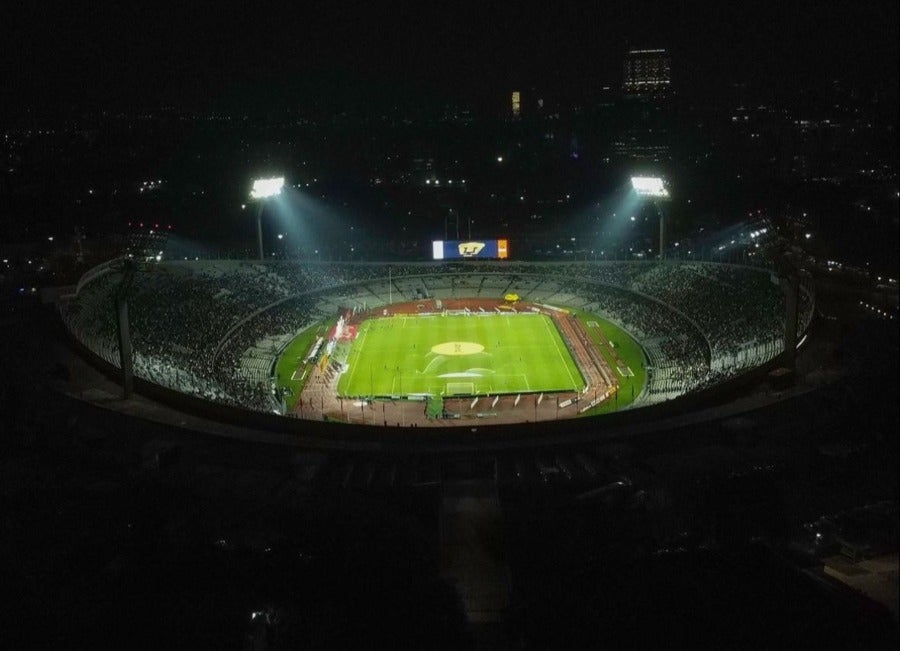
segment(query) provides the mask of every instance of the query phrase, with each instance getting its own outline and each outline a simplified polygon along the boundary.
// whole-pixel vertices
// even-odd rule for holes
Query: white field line
[[[359,364],[357,363],[360,357],[360,353],[365,338],[368,333],[368,326],[354,344],[354,348],[356,348],[356,344],[359,344],[359,348],[356,349],[356,353],[354,361],[350,367],[350,374],[347,380],[346,387],[352,386],[352,381]]]
[[[566,370],[572,384],[573,390],[577,385],[571,373],[559,348],[559,345],[556,343],[555,338],[552,337],[553,333],[549,329],[549,325],[547,320],[543,321],[549,333],[554,342],[554,345],[560,358],[561,362]]]

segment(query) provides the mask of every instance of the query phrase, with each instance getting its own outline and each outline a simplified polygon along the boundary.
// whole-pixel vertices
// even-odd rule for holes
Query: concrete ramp
[[[493,479],[473,479],[457,481],[446,481],[442,484],[441,529],[441,576],[456,587],[474,634],[475,648],[503,648],[507,646],[503,626],[503,622],[509,602],[508,568],[503,558],[501,511]]]

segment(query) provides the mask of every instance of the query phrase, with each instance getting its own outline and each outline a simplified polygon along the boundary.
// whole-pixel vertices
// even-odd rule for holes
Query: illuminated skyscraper
[[[655,96],[669,94],[671,85],[670,66],[670,59],[666,49],[642,49],[638,50],[631,50],[627,53],[624,64],[623,85],[623,91],[626,95],[635,96]]]
[[[521,111],[521,99],[519,91],[513,91],[511,95],[511,102],[512,114],[513,118],[519,118]]]

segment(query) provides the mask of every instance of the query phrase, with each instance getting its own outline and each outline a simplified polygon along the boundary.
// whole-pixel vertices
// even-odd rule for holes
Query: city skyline
[[[716,95],[733,83],[760,85],[778,92],[839,78],[896,95],[897,79],[884,76],[884,64],[897,61],[897,9],[894,3],[880,2],[840,7],[773,3],[726,10],[705,2],[676,7],[637,3],[625,7],[559,8],[534,12],[513,8],[419,8],[407,11],[313,6],[304,10],[225,14],[193,8],[119,9],[53,12],[24,8],[14,9],[7,22],[4,105],[10,115],[33,109],[64,110],[74,105],[213,107],[228,98],[249,104],[263,103],[278,93],[296,94],[299,99],[336,93],[343,85],[373,87],[376,92],[476,103],[491,102],[515,89],[540,88],[548,95],[578,97],[621,84],[623,59],[630,48],[665,48],[671,55],[673,84],[680,92],[701,98]]]

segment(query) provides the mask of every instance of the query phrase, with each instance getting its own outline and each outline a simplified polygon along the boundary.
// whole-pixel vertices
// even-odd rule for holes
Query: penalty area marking
[[[406,374],[395,376],[391,384],[391,396],[403,396],[416,395],[422,393],[434,395],[456,396],[461,395],[514,395],[523,391],[521,385],[513,387],[512,379],[519,378],[525,387],[524,391],[532,391],[526,374],[514,374],[490,375],[490,383],[485,376],[473,382],[445,381],[438,377],[423,378],[428,382],[427,387],[421,387],[422,376]],[[417,383],[420,385],[416,391],[401,391],[402,386],[417,388]],[[547,391],[564,391],[568,388],[551,389]],[[466,389],[461,392],[457,390],[461,385]]]

